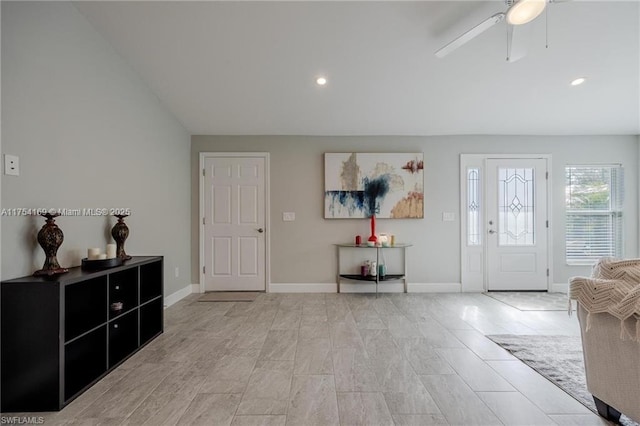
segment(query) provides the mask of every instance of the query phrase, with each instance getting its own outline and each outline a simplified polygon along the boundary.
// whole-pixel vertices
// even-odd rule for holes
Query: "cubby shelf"
[[[0,408],[2,412],[27,412],[60,410],[163,331],[163,258],[159,256],[136,256],[121,266],[99,271],[84,271],[80,267],[70,268],[68,273],[50,277],[25,277],[1,282],[1,363],[2,375]]]

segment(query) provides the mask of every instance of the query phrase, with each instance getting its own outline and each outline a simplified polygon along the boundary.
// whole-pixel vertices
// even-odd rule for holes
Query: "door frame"
[[[553,212],[552,203],[553,196],[552,191],[552,154],[460,154],[460,161],[460,256],[461,292],[487,292],[487,240],[486,235],[487,231],[485,222],[486,212],[486,161],[490,159],[546,159],[548,177],[546,181],[547,188],[546,195],[547,209],[546,213],[549,224],[547,231],[547,265],[549,272],[547,279],[547,291],[551,291],[553,280],[553,269],[552,265],[553,253],[553,222],[551,213]],[[480,232],[483,237],[480,246],[469,246],[467,242],[467,210],[466,206],[467,194],[467,169],[470,167],[478,168],[480,176],[480,191],[481,209]],[[466,265],[471,255],[481,256],[481,271],[469,271]]]
[[[265,162],[264,166],[265,190],[265,226],[266,230],[265,235],[265,291],[269,294],[271,281],[270,276],[270,194],[270,153],[266,152],[199,152],[199,214],[198,218],[199,240],[199,293],[205,293],[205,275],[203,271],[205,264],[204,254],[205,250],[204,245],[204,228],[203,219],[205,216],[205,181],[204,176],[205,160],[209,158],[222,158],[229,157],[252,158],[263,158]]]

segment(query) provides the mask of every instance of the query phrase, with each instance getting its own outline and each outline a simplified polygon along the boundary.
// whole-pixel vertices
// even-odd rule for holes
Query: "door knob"
[[[493,234],[497,232],[492,229],[491,228],[488,232],[490,233],[488,234]]]
[[[263,233],[264,231],[264,229],[263,228],[259,228],[256,230],[260,233]]]

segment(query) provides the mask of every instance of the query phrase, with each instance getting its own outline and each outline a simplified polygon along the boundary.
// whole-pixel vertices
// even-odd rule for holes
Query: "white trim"
[[[408,292],[411,293],[460,293],[462,287],[461,283],[408,283]]]
[[[270,293],[337,293],[337,287],[336,283],[271,283],[270,288]]]
[[[271,283],[271,293],[337,293],[337,288],[336,283]],[[460,293],[461,289],[461,283],[408,283],[408,293]],[[351,283],[343,282],[341,285],[341,293],[371,293],[375,292],[375,284],[371,283]],[[403,283],[385,283],[378,286],[378,293],[403,293]]]
[[[461,260],[460,264],[462,281],[460,289],[464,292],[486,291],[487,282],[486,273],[486,238],[483,237],[482,253],[483,261],[483,280],[482,291],[476,283],[470,282],[465,283],[469,278],[463,269],[466,261],[468,248],[466,237],[467,212],[465,207],[466,199],[466,168],[472,166],[481,168],[481,178],[485,180],[485,164],[488,159],[545,159],[548,176],[546,181],[547,207],[547,219],[549,223],[547,230],[547,265],[549,272],[547,279],[547,291],[554,291],[553,276],[553,236],[552,203],[553,197],[552,172],[552,154],[460,154],[460,236]],[[487,182],[481,182],[482,211],[486,210],[486,195],[484,189]],[[483,230],[484,234],[484,222],[482,222]]]
[[[204,216],[204,177],[201,172],[204,168],[204,163],[206,158],[236,157],[253,158],[264,158],[265,198],[265,226],[266,230],[265,235],[265,292],[271,292],[270,271],[270,232],[271,228],[270,217],[270,153],[266,152],[199,152],[199,167],[198,171],[199,177],[199,215],[198,219],[199,227],[199,273],[198,293],[205,293],[204,285],[205,277],[202,271],[205,265],[204,256],[204,226],[201,221]]]
[[[199,284],[190,284],[179,290],[164,298],[164,305],[165,309],[183,299],[194,292],[198,292]]]
[[[552,283],[550,286],[549,292],[554,293],[562,293],[567,294],[569,286],[568,283]]]
[[[375,283],[359,282],[344,282],[344,280],[341,284],[341,293],[375,293]],[[378,284],[378,293],[403,293],[404,289],[404,284],[401,282],[387,282]]]

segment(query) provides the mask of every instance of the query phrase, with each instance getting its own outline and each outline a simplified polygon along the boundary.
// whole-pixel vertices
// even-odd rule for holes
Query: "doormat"
[[[255,300],[260,292],[208,292],[199,297],[198,301],[201,302],[251,302]]]

